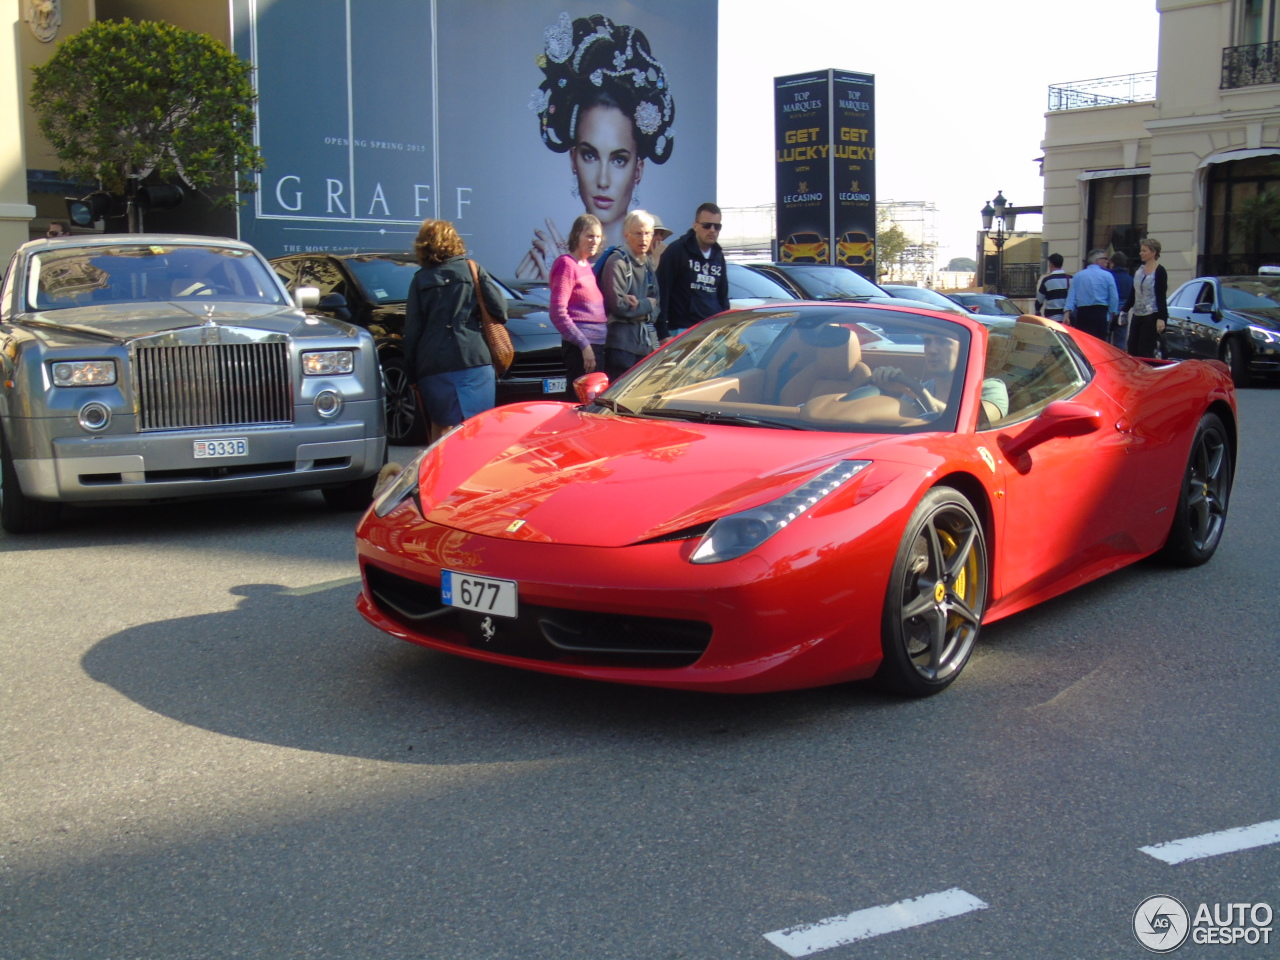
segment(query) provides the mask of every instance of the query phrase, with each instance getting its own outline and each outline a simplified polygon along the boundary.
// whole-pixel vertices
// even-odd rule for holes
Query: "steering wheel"
[[[934,409],[927,399],[925,389],[920,382],[911,378],[899,370],[892,379],[906,389],[912,396],[914,401],[921,410],[916,419],[923,421],[930,421],[935,419],[943,412]]]
[[[198,281],[180,292],[177,296],[182,298],[200,296],[209,296],[221,294],[231,294],[231,289],[223,285],[210,283],[206,281]]]

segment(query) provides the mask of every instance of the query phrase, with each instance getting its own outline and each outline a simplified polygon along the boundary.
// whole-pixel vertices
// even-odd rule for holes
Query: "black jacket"
[[[660,296],[660,310],[657,322],[657,335],[664,339],[675,331],[692,325],[729,308],[728,279],[724,254],[719,244],[715,244],[707,257],[702,254],[694,231],[691,227],[688,232],[664,251],[659,264],[657,277]]]
[[[429,375],[450,372],[491,363],[492,359],[482,333],[475,288],[465,256],[456,256],[437,265],[421,268],[411,282],[406,309],[404,348],[411,375],[415,381]],[[486,305],[492,318],[504,323],[508,317],[505,296],[483,268],[478,270]]]

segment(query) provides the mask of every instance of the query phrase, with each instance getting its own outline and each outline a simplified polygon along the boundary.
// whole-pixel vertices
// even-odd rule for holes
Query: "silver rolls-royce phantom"
[[[0,294],[0,526],[12,534],[42,530],[57,524],[62,503],[162,499],[302,487],[319,488],[334,508],[353,509],[367,505],[386,450],[383,388],[371,334],[357,326],[304,312],[319,298],[316,290],[300,289],[295,303],[257,250],[238,241],[184,236],[123,234],[32,241],[19,248],[9,265]]]

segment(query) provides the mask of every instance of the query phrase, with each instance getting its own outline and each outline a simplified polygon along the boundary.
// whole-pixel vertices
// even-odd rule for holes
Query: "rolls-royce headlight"
[[[689,558],[691,562],[700,564],[724,562],[745,555],[792,522],[869,465],[871,461],[841,461],[794,490],[767,504],[720,518],[713,523]]]
[[[350,350],[331,350],[329,351],[311,351],[302,353],[302,366],[304,375],[313,376],[348,374],[352,373],[354,369],[354,352]]]
[[[55,386],[64,387],[97,386],[115,384],[117,379],[117,368],[114,360],[55,361],[50,364],[51,378]]]

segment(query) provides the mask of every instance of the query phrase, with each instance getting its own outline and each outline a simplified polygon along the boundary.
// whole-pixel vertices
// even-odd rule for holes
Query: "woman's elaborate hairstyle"
[[[1159,259],[1162,249],[1161,243],[1157,240],[1150,238],[1143,238],[1140,242],[1140,246],[1145,246],[1152,250],[1157,260]]]
[[[579,117],[594,106],[615,107],[632,121],[639,157],[660,164],[669,159],[673,146],[674,106],[662,65],[652,57],[646,35],[632,27],[613,23],[608,17],[598,14],[571,20],[567,13],[561,13],[558,23],[544,30],[545,48],[536,60],[546,77],[531,99],[530,106],[539,115],[542,140],[556,153],[568,152],[576,143]]]
[[[601,221],[594,215],[584,213],[576,218],[572,225],[567,241],[567,249],[570,256],[575,256],[581,236],[589,227],[602,227]]]
[[[466,246],[450,221],[426,219],[420,227],[414,246],[415,257],[421,266],[433,266],[466,252]]]

